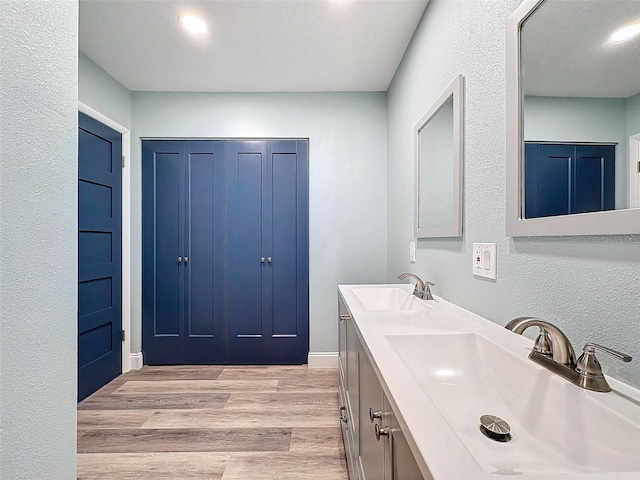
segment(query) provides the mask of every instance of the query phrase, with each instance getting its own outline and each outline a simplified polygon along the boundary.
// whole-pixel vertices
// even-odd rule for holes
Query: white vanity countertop
[[[531,340],[507,330],[503,327],[435,296],[433,301],[420,301],[428,304],[423,311],[375,311],[365,309],[353,292],[356,288],[401,288],[409,293],[413,292],[413,285],[407,284],[388,285],[339,285],[339,293],[347,306],[363,345],[367,349],[402,428],[421,468],[428,470],[435,480],[471,480],[515,475],[523,479],[567,480],[582,479],[640,479],[640,470],[604,472],[600,469],[581,468],[574,473],[561,470],[554,472],[541,462],[540,471],[517,472],[518,465],[480,465],[463,442],[466,432],[456,432],[405,363],[387,337],[393,335],[409,336],[475,333],[506,349],[530,363],[536,369],[531,382],[541,382],[546,392],[555,390],[569,392],[569,396],[560,395],[561,399],[582,395],[590,397],[585,401],[604,405],[640,431],[640,391],[607,376],[613,391],[609,393],[598,393],[581,389],[529,360],[528,356],[532,346]],[[582,411],[566,421],[571,428],[575,427],[576,438],[586,433],[580,428],[580,415],[587,415]],[[506,445],[483,438],[479,432],[479,424],[471,426],[486,443],[482,448],[499,449]],[[536,405],[526,405],[531,417],[535,417]],[[559,415],[572,406],[558,405]],[[593,452],[586,450],[583,458],[592,460]],[[573,458],[566,461],[581,465],[580,459]],[[533,399],[522,398],[522,404],[533,403]],[[640,436],[635,439],[640,458]],[[557,435],[563,432],[553,431],[548,435]],[[565,435],[569,443],[571,435]],[[488,474],[488,468],[496,469]]]

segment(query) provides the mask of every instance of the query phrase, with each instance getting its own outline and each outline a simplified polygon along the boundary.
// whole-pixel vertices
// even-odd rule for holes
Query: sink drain
[[[500,442],[507,442],[511,440],[510,427],[508,423],[499,417],[492,415],[483,415],[480,419],[480,431],[489,439]]]

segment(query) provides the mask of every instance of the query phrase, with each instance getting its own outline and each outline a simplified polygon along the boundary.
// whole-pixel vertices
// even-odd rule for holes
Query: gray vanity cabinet
[[[390,436],[386,439],[385,468],[385,480],[431,480],[431,476],[424,477],[420,470],[394,412],[385,395],[383,409],[384,413],[383,420],[384,425],[390,429]]]
[[[359,438],[360,462],[364,480],[385,480],[385,442],[383,438],[376,439],[376,428],[383,428],[383,400],[384,394],[373,367],[361,346],[359,344],[358,353],[360,382],[359,409],[360,427]]]
[[[342,300],[339,298],[339,367],[340,417],[350,479],[355,480],[360,479],[359,462],[359,444],[358,439],[359,423],[358,400],[359,394],[358,355],[357,346],[358,342],[356,332],[349,313]]]
[[[423,477],[390,403],[385,395],[382,384],[367,352],[359,340],[355,325],[347,308],[340,297],[339,302],[339,370],[340,417],[350,480],[430,480],[431,476]],[[376,428],[380,434],[378,439],[376,435]],[[373,421],[369,418],[371,409]]]

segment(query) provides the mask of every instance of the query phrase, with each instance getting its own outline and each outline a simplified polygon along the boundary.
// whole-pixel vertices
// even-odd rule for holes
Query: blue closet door
[[[224,144],[218,141],[143,141],[143,176],[143,350],[145,362],[150,365],[167,364],[211,364],[225,362],[224,320]]]
[[[78,401],[83,399],[116,377],[121,373],[121,188],[121,134],[81,113],[79,117],[78,185],[78,388]]]
[[[224,333],[225,297],[224,273],[226,240],[225,236],[224,157],[224,143],[219,141],[190,141],[185,144],[185,207],[183,272],[184,276],[184,364],[206,364],[225,363],[225,338]]]
[[[184,143],[167,141],[142,141],[142,199],[143,275],[142,294],[143,356],[145,363],[150,365],[182,363],[184,357],[182,318],[184,296],[181,294],[183,287],[182,253],[184,248],[183,232],[184,228],[184,217],[181,207],[181,196],[183,192],[181,173],[184,169]]]
[[[301,364],[307,362],[308,348],[308,211],[308,141],[274,141],[269,144],[267,163],[267,213],[266,250],[273,261],[266,264],[267,282],[267,336],[266,347],[268,364]]]
[[[309,295],[308,278],[308,141],[228,141],[226,145],[227,187],[227,363],[248,364],[306,364],[308,352]]]
[[[267,319],[265,315],[267,306],[266,291],[268,253],[265,245],[266,179],[267,142],[259,141],[227,141],[225,158],[226,168],[227,214],[227,355],[227,363],[236,364],[266,364],[266,331]]]

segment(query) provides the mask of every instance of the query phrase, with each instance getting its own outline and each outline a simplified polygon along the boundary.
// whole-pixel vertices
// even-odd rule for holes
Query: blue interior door
[[[301,364],[307,362],[308,348],[308,148],[308,141],[274,141],[269,143],[267,162],[267,209],[266,250],[271,260],[266,264],[267,328],[266,350],[268,364]]]
[[[308,141],[226,141],[227,186],[227,363],[246,364],[306,364],[308,351],[308,294]]]
[[[225,356],[224,315],[224,143],[217,141],[143,141],[143,350],[145,362],[150,365],[173,364],[206,364],[223,363]]]
[[[227,141],[225,158],[226,168],[227,214],[227,355],[226,362],[233,364],[266,364],[266,297],[265,296],[268,254],[265,243],[266,185],[266,172],[267,142],[257,141]]]
[[[83,399],[113,379],[121,373],[121,195],[121,134],[81,113],[79,118],[78,187],[78,401]]]
[[[142,141],[142,170],[143,288],[143,321],[143,356],[146,364],[150,365],[183,363],[183,346],[181,318],[184,298],[181,294],[183,282],[182,258],[184,221],[180,197],[182,192],[181,171],[184,167],[184,146],[183,142],[158,141]]]
[[[184,196],[185,208],[183,273],[184,277],[184,363],[193,364],[207,364],[224,363],[225,359],[225,292],[224,277],[226,240],[225,236],[224,157],[224,143],[219,141],[192,141],[185,144],[185,189]]]

